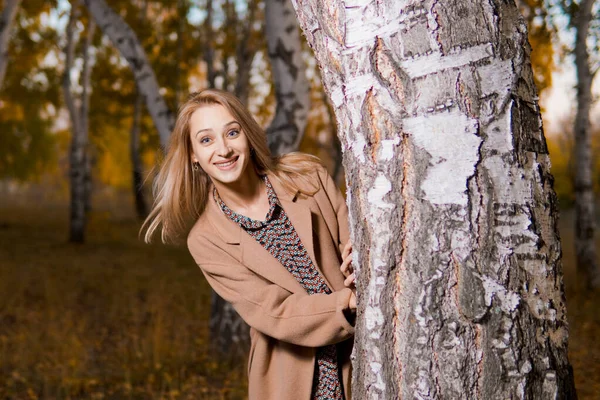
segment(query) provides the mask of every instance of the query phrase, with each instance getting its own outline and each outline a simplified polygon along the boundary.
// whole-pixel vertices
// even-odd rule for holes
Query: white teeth
[[[217,163],[215,164],[219,167],[227,167],[231,165],[236,161],[238,160],[236,159],[233,160],[225,163]]]

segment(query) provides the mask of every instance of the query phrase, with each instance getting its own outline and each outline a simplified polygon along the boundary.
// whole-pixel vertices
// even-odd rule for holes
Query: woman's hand
[[[354,290],[353,289],[349,302],[349,309],[353,312],[355,312],[357,307],[356,300],[356,295]]]
[[[354,288],[355,274],[352,265],[352,245],[350,241],[348,241],[344,248],[342,252],[342,263],[340,269],[345,278],[344,285],[347,287]]]

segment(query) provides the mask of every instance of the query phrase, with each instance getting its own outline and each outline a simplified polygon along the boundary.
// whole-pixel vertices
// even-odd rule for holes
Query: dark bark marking
[[[539,109],[534,105],[532,105],[518,98],[514,98],[513,104],[511,109],[512,117],[511,126],[513,134],[513,144],[522,166],[527,163],[525,159],[526,155],[524,152],[533,152],[537,154],[548,154],[548,150],[541,127],[541,121],[539,115]]]
[[[477,12],[473,12],[474,5],[470,2],[465,2],[461,0],[450,0],[442,3],[438,2],[431,8],[431,12],[435,15],[439,28],[438,41],[441,46],[441,50],[443,54],[449,54],[455,47],[464,48],[473,46],[491,41],[491,34],[485,22],[485,18],[481,6],[476,6]]]
[[[278,39],[274,51],[269,52],[269,56],[274,60],[279,60],[286,66],[294,80],[296,80],[298,75],[298,67],[293,63],[294,50],[287,50],[284,44],[281,39]]]
[[[407,114],[406,108],[408,104],[412,104],[414,100],[414,94],[415,90],[413,82],[409,76],[399,65],[394,59],[391,53],[385,45],[382,39],[377,38],[373,49],[370,56],[371,65],[376,76],[383,86],[389,89],[389,94],[399,103],[399,114]]]
[[[483,287],[481,279],[475,274],[476,266],[473,259],[469,257],[461,264],[457,260],[453,260],[458,270],[457,278],[458,286],[458,291],[459,297],[457,303],[458,309],[462,316],[472,323],[480,323],[487,315],[489,308],[485,303],[485,291]]]
[[[476,66],[469,66],[460,69],[456,80],[455,89],[455,97],[460,110],[466,114],[471,118],[478,119],[480,108],[480,104],[479,93],[481,93],[481,89],[476,78]]]

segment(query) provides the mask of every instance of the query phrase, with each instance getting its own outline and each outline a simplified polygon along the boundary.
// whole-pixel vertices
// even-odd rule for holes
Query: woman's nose
[[[231,149],[228,144],[226,140],[222,139],[218,141],[218,143],[217,154],[224,157],[231,153]]]

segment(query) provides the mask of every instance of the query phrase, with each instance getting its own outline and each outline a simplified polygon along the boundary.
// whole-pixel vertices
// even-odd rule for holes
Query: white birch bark
[[[575,189],[576,237],[575,241],[577,264],[579,270],[583,273],[583,277],[591,288],[600,288],[600,267],[597,261],[594,236],[596,231],[592,166],[592,151],[590,117],[590,110],[592,102],[592,94],[591,90],[593,78],[590,66],[589,53],[587,47],[587,41],[594,0],[582,0],[575,20],[576,33],[575,58],[577,81],[577,107],[574,126],[575,140]]]
[[[9,59],[9,55],[8,51],[9,45],[10,32],[16,16],[21,0],[4,0],[4,7],[0,16],[0,90],[2,87]]]
[[[121,54],[128,62],[140,91],[144,96],[147,109],[153,120],[160,137],[161,147],[166,148],[170,134],[174,124],[174,118],[163,97],[160,93],[160,89],[155,74],[135,33],[122,18],[109,7],[105,0],[82,0],[91,15],[104,34],[106,34]]]
[[[72,134],[69,157],[70,193],[70,241],[80,243],[85,241],[85,229],[87,220],[86,205],[86,171],[87,149],[87,129],[83,129],[82,118],[88,118],[82,114],[83,104],[79,108],[76,98],[72,92],[71,77],[75,54],[75,26],[80,15],[80,9],[74,4],[71,9],[69,20],[66,28],[65,67],[62,83],[63,94],[71,120]],[[85,85],[86,81],[85,76],[81,83]],[[84,64],[89,65],[86,59]],[[83,89],[86,94],[88,89]],[[88,73],[89,69],[83,73]]]
[[[422,0],[293,0],[299,21],[320,65],[325,86],[334,107],[344,154],[354,264],[357,274],[358,311],[354,353],[353,397],[359,399],[575,399],[572,370],[567,359],[567,322],[562,280],[559,237],[556,228],[556,201],[529,58],[526,28],[514,3],[501,1]]]
[[[81,135],[85,144],[84,177],[85,199],[84,197],[85,211],[88,214],[91,210],[92,186],[93,182],[92,175],[92,155],[89,146],[89,110],[91,90],[91,81],[92,69],[90,49],[92,48],[96,25],[94,21],[90,19],[88,22],[87,32],[82,51],[83,58],[82,77],[82,88],[80,112],[80,119],[79,117]]]
[[[310,87],[306,74],[306,68],[301,57],[301,47],[300,34],[292,5],[290,0],[265,0],[265,24],[268,52],[271,63],[273,78],[275,86],[276,108],[275,116],[267,129],[267,137],[271,151],[274,155],[283,154],[297,150],[305,130],[310,103]]]

